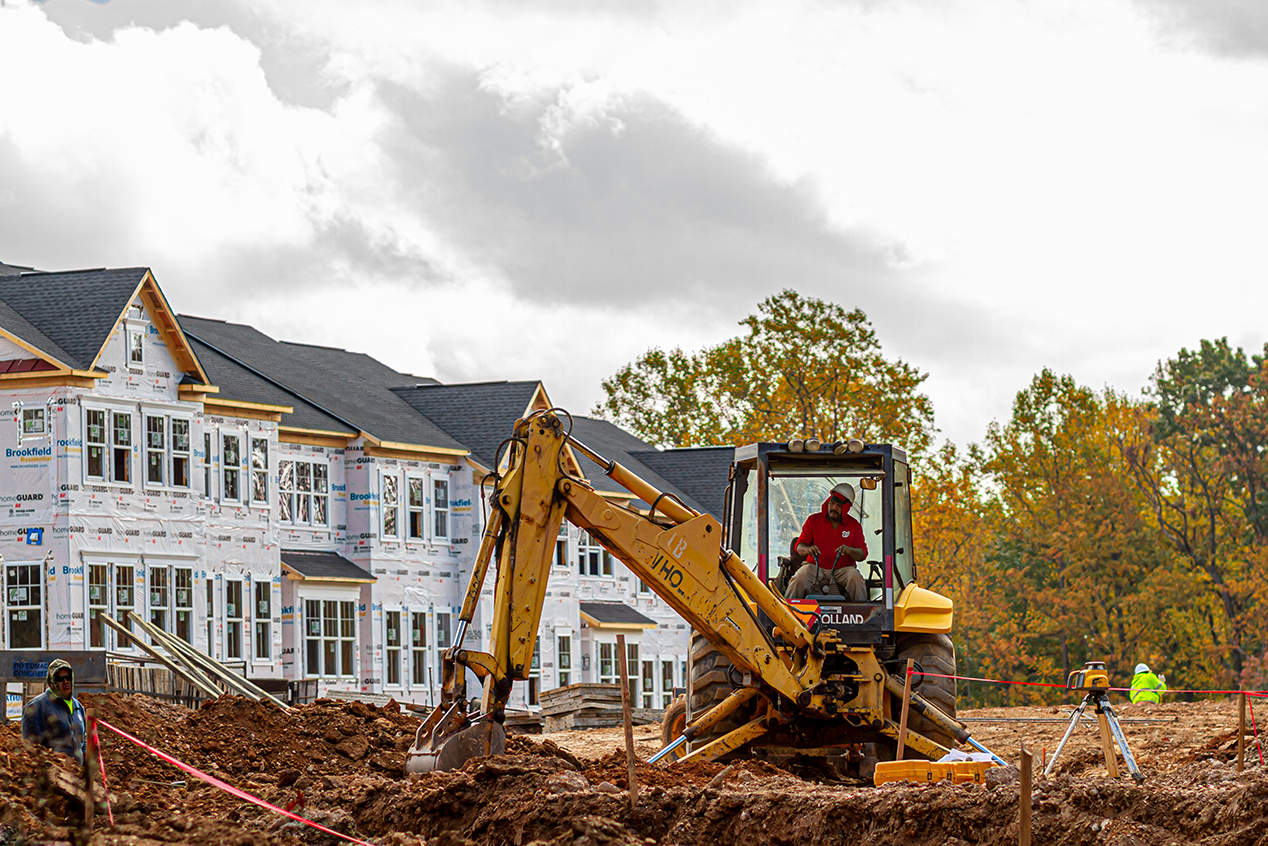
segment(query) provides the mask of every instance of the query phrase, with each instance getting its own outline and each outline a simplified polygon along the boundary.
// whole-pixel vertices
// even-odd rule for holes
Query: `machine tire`
[[[720,702],[736,690],[728,677],[733,663],[702,635],[694,634],[692,642],[691,692],[691,711],[693,720]],[[712,733],[698,737],[693,743],[693,748],[697,748],[747,723],[752,717],[752,705],[738,709],[716,727]]]
[[[686,717],[687,705],[685,695],[678,695],[666,711],[662,719],[661,732],[662,748],[669,745],[681,735],[686,726]],[[681,746],[669,754],[669,758],[675,759],[683,757],[686,748]]]
[[[947,634],[900,634],[896,658],[904,662],[909,658],[914,659],[920,669],[946,676],[956,675],[956,657],[954,643]],[[955,679],[925,676],[916,692],[951,717],[956,717],[957,684]],[[949,748],[954,748],[956,741],[925,718],[911,711],[908,721],[908,727]],[[902,703],[894,696],[894,714],[898,713]]]

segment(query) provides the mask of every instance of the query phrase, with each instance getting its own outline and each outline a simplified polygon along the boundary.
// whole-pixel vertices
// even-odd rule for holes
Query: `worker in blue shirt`
[[[84,707],[73,695],[74,675],[70,664],[61,658],[50,663],[47,675],[48,690],[25,705],[21,726],[23,739],[67,754],[82,763],[84,759],[86,739],[86,715]]]

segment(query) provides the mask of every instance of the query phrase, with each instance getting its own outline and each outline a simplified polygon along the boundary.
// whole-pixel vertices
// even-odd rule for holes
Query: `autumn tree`
[[[1265,569],[1268,559],[1268,460],[1264,454],[1268,436],[1268,352],[1251,358],[1224,340],[1202,342],[1197,350],[1182,349],[1176,357],[1157,366],[1149,393],[1154,414],[1123,430],[1118,445],[1137,487],[1147,499],[1153,520],[1172,549],[1182,558],[1217,603],[1210,627],[1211,639],[1229,676],[1240,677],[1247,657],[1262,652]]]
[[[1062,677],[1088,660],[1106,660],[1111,672],[1126,673],[1141,654],[1144,621],[1132,616],[1133,601],[1147,575],[1165,564],[1165,551],[1158,545],[1153,527],[1143,519],[1142,500],[1122,470],[1109,423],[1108,398],[1045,369],[1016,397],[1009,422],[990,425],[984,444],[984,470],[989,474],[994,493],[994,561],[1012,575],[1011,600],[1027,620],[1026,636],[1037,676],[1056,670]]]
[[[917,455],[928,449],[934,432],[932,403],[919,389],[926,376],[901,360],[886,358],[865,313],[786,290],[759,303],[758,313],[741,320],[744,334],[695,353],[652,349],[602,383],[606,397],[593,412],[616,422],[648,441],[663,446],[723,445],[804,436],[831,442],[857,437],[869,442],[895,442]]]

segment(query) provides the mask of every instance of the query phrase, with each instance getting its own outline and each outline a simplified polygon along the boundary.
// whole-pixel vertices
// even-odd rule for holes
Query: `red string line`
[[[179,769],[200,779],[234,796],[297,821],[331,835],[361,846],[373,846],[368,843],[333,830],[303,817],[278,807],[250,794],[150,746],[142,741],[105,721],[97,718],[95,722]]]
[[[1247,701],[1250,708],[1250,712],[1252,721],[1252,727],[1259,756],[1261,767],[1264,767],[1264,759],[1262,747],[1259,738],[1253,708],[1253,700],[1248,699]]]
[[[103,755],[96,725],[97,721],[95,717],[92,720],[91,730],[94,744],[96,747],[103,792],[107,808],[109,824],[113,827],[114,821],[107,781]]]
[[[941,674],[924,671],[918,671],[913,668],[909,673],[915,675],[962,680],[968,680],[1009,685],[1038,686],[1067,689],[1066,684],[1048,683],[1009,680]],[[1244,694],[1250,697],[1268,697],[1268,691],[1219,690],[1215,689],[1169,689],[1155,692],[1162,694],[1171,693],[1198,693],[1231,695]],[[1120,692],[1132,692],[1131,688],[1111,687],[1106,690]]]

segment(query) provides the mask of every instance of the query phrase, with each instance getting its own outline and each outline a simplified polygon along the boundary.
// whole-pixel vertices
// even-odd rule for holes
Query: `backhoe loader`
[[[725,527],[708,514],[698,512],[572,437],[568,413],[553,408],[520,419],[504,446],[510,452],[489,496],[489,513],[451,645],[443,654],[443,699],[421,726],[406,761],[411,773],[460,767],[468,758],[505,751],[504,710],[514,680],[528,679],[559,523],[567,518],[619,559],[693,629],[693,720],[687,726],[676,708],[667,713],[667,754],[713,761],[748,755],[774,760],[802,755],[824,757],[843,770],[894,757],[899,731],[899,710],[907,658],[916,659],[915,692],[911,695],[906,750],[936,760],[957,742],[974,743],[955,714],[955,656],[950,637],[952,602],[914,584],[910,508],[910,472],[903,450],[890,445],[820,444],[814,440],[737,447],[726,494]],[[867,601],[850,602],[828,577],[803,600],[788,600],[781,594],[798,562],[791,558],[802,522],[842,480],[860,489],[853,511],[863,526],[869,554],[859,565],[866,579]],[[566,469],[566,445],[594,461],[646,506],[645,511],[612,503]],[[466,649],[464,641],[491,564],[496,568],[489,653]],[[482,680],[479,715],[468,707],[466,669]],[[780,572],[767,572],[772,551]]]

